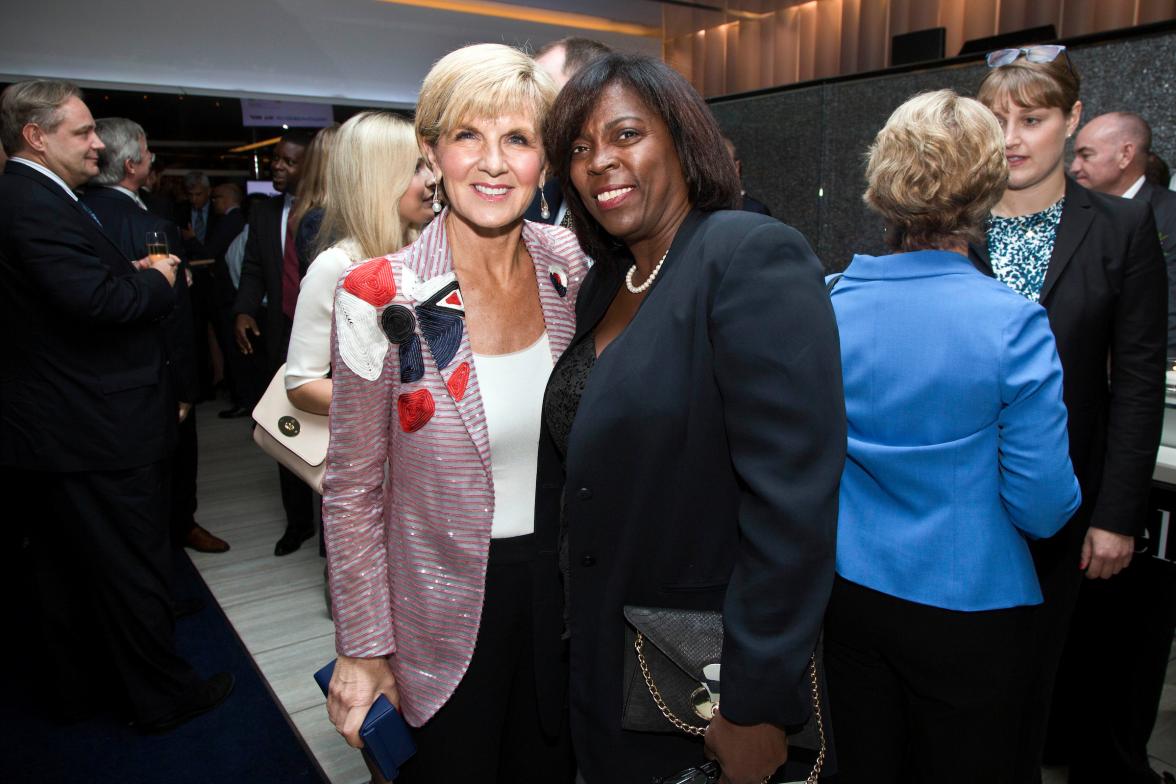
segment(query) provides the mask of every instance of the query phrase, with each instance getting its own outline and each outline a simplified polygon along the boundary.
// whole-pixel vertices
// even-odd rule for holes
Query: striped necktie
[[[103,226],[101,222],[97,216],[85,203],[78,199],[77,203],[101,229]]]

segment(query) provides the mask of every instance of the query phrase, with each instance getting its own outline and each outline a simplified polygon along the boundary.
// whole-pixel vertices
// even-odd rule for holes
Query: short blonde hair
[[[320,236],[334,241],[349,240],[359,245],[360,258],[371,258],[394,252],[410,242],[415,231],[402,223],[397,207],[400,199],[409,187],[420,160],[420,153],[412,125],[405,119],[387,111],[364,111],[347,120],[337,132],[327,171],[327,203]]]
[[[883,217],[890,229],[890,244],[897,250],[906,251],[946,247],[981,238],[983,224],[994,204],[1001,198],[1009,176],[1004,147],[1004,136],[994,115],[979,102],[946,89],[917,95],[894,111],[868,151],[866,205]]]
[[[463,122],[472,119],[493,118],[516,112],[531,116],[538,132],[558,91],[550,76],[522,51],[502,44],[478,44],[461,48],[446,55],[435,64],[423,81],[417,106],[415,126],[417,136],[423,144],[434,146],[440,137]]]

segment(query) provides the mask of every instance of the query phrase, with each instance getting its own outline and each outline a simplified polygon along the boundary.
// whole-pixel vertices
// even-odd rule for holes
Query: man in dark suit
[[[174,224],[149,213],[136,194],[149,171],[152,157],[143,128],[134,122],[123,118],[103,118],[96,123],[96,130],[104,145],[99,175],[92,180],[82,200],[98,217],[105,231],[129,259],[147,256],[146,235],[148,231],[164,231],[167,235],[169,248],[179,248],[179,234]],[[182,267],[176,283],[177,308],[163,323],[167,339],[168,363],[178,415],[178,445],[169,466],[171,531],[173,543],[202,552],[217,553],[227,551],[230,546],[195,522],[198,448],[194,402],[198,393],[194,350],[192,313],[186,273]]]
[[[224,378],[230,399],[230,407],[217,413],[220,418],[236,418],[248,415],[261,390],[256,388],[269,380],[254,377],[259,375],[242,355],[233,338],[234,305],[238,291],[226,262],[228,249],[245,228],[245,220],[242,208],[243,192],[237,183],[227,182],[213,187],[211,199],[212,209],[218,219],[205,244],[214,261],[211,271],[212,299],[211,319],[214,333],[223,358]]]
[[[742,185],[742,168],[737,149],[732,141],[728,138],[724,136],[724,142],[727,148],[728,152],[734,163],[740,179],[740,192],[742,201],[740,209],[747,211],[771,216],[771,212],[765,204],[757,199],[748,195]]]
[[[159,188],[162,177],[163,166],[153,155],[150,169],[143,184],[140,188],[138,194],[149,212],[167,220],[172,220],[176,209],[174,201]]]
[[[1147,784],[1160,780],[1150,767],[1147,746],[1155,724],[1176,625],[1176,566],[1156,550],[1160,542],[1136,534],[1135,553],[1128,567],[1108,580],[1085,581],[1081,588],[1055,690],[1050,749],[1069,762],[1071,782],[1113,781],[1124,784]],[[1118,112],[1096,116],[1079,131],[1075,141],[1075,157],[1070,169],[1076,180],[1092,190],[1151,205],[1168,274],[1167,339],[1169,363],[1176,354],[1176,194],[1145,181],[1152,134],[1149,126],[1138,114]],[[1114,678],[1090,678],[1093,672],[1116,673]]]
[[[1176,357],[1176,193],[1146,181],[1152,133],[1150,127],[1142,117],[1134,113],[1114,112],[1095,117],[1080,130],[1075,141],[1075,155],[1070,171],[1078,182],[1089,188],[1106,194],[1145,201],[1152,206],[1168,271],[1169,283],[1168,328],[1168,357]]]
[[[248,221],[249,231],[235,306],[234,338],[245,356],[257,354],[269,377],[285,362],[301,276],[293,229],[288,220],[300,177],[300,164],[310,139],[303,133],[286,133],[275,148],[272,163],[272,185],[282,195],[255,205]],[[308,485],[284,467],[279,466],[281,493],[287,520],[286,530],[275,546],[275,555],[281,556],[296,551],[304,541],[314,536],[313,494]]]
[[[11,84],[0,97],[0,141],[11,156],[0,184],[0,324],[7,338],[0,350],[0,464],[12,478],[10,520],[26,522],[34,590],[39,601],[40,634],[24,647],[34,653],[49,690],[57,689],[55,711],[74,712],[87,706],[77,704],[105,683],[122,681],[122,694],[137,725],[144,731],[165,731],[220,704],[232,690],[233,678],[224,672],[203,681],[175,651],[172,608],[167,585],[170,562],[167,531],[163,523],[163,462],[170,451],[176,411],[169,407],[160,323],[175,307],[174,278],[179,259],[172,256],[130,261],[103,231],[97,219],[72,191],[97,174],[102,144],[77,87],[54,79]],[[104,653],[110,664],[101,674],[87,671]]]
[[[612,51],[606,44],[590,39],[578,37],[568,37],[547,43],[536,52],[534,59],[552,78],[560,89],[580,70],[591,61]],[[548,177],[523,216],[527,220],[557,225],[568,225],[566,208],[563,204],[561,185],[555,177]],[[547,205],[546,218],[543,211],[543,204]]]

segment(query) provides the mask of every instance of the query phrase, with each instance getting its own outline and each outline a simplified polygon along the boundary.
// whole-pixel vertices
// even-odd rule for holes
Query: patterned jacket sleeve
[[[394,654],[396,646],[392,622],[385,525],[385,471],[389,446],[389,423],[392,419],[393,383],[397,375],[395,351],[388,351],[383,360],[383,369],[374,380],[368,380],[353,371],[339,353],[340,298],[349,296],[343,289],[344,274],[336,291],[335,316],[331,342],[333,389],[330,413],[330,438],[324,483],[323,516],[337,653],[348,656],[370,658]]]

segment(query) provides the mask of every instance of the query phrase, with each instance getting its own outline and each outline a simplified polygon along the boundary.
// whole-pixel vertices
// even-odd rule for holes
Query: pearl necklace
[[[663,255],[644,282],[638,286],[633,285],[633,280],[634,272],[638,269],[635,262],[628,271],[625,278],[625,284],[628,291],[634,294],[639,294],[645,292],[653,283],[668,256],[669,248]]]

